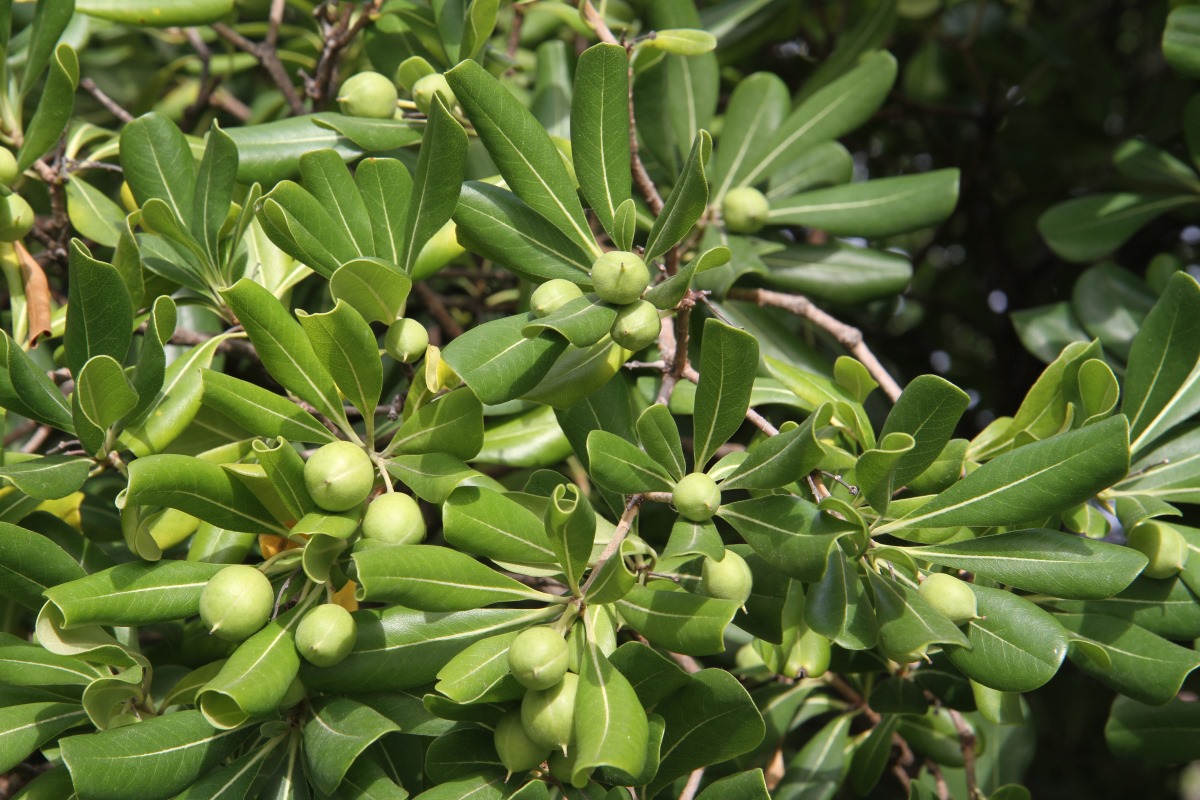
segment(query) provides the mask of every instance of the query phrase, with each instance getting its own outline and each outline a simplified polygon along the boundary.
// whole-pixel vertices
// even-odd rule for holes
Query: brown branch
[[[183,113],[183,127],[189,130],[208,105],[217,83],[211,76],[211,50],[199,34],[197,28],[187,28],[182,32],[201,59],[201,73],[199,79],[199,89],[196,99]]]
[[[439,323],[447,340],[455,338],[463,334],[463,328],[450,313],[440,297],[423,282],[415,282],[412,287],[413,291],[418,295],[430,313]]]
[[[694,770],[689,776],[688,780],[679,796],[679,800],[693,800],[698,791],[705,772],[705,767],[701,767]]]
[[[94,80],[89,77],[83,77],[78,85],[90,94],[107,110],[123,123],[127,123],[133,120],[133,116],[98,87]]]
[[[224,39],[243,51],[255,57],[271,77],[283,95],[292,115],[300,115],[305,113],[303,103],[296,89],[282,64],[274,47],[265,43],[259,44],[251,41],[223,23],[216,23],[211,26],[216,33]]]
[[[617,525],[611,538],[590,573],[588,578],[580,588],[580,595],[585,596],[605,564],[619,553],[620,546],[629,532],[639,509],[643,498],[641,494],[634,494],[627,501],[624,512]]]
[[[880,714],[870,708],[865,698],[845,681],[841,676],[831,672],[826,674],[825,679],[826,683],[863,712],[872,725],[878,725],[881,720]]]
[[[784,309],[813,323],[830,334],[859,361],[864,365],[872,377],[892,402],[897,401],[902,389],[881,364],[866,344],[859,329],[842,322],[818,307],[809,299],[801,295],[788,294],[762,289],[731,289],[727,296],[732,299],[748,300],[762,307],[770,306]]]
[[[968,800],[976,800],[981,796],[979,791],[976,774],[975,753],[976,736],[961,714],[953,709],[946,708],[958,734],[964,762],[965,781],[968,793]]]
[[[323,44],[322,51],[318,59],[315,77],[305,79],[305,92],[313,100],[314,108],[322,108],[330,98],[330,89],[337,77],[337,67],[341,53],[359,32],[376,17],[382,5],[382,0],[367,0],[363,5],[361,14],[352,21],[354,6],[348,3],[344,5],[334,24],[326,20],[321,21]],[[276,0],[281,6],[283,0]]]

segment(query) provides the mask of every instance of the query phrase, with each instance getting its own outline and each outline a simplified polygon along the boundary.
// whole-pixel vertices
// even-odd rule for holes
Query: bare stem
[[[958,734],[964,762],[965,779],[969,800],[977,800],[980,796],[977,780],[975,760],[975,747],[976,739],[975,734],[958,711],[946,708]]]
[[[606,563],[618,553],[621,545],[630,530],[644,497],[640,494],[634,494],[627,501],[624,512],[621,517],[611,538],[594,567],[591,571],[588,578],[580,588],[580,596],[585,596]]]
[[[280,60],[274,46],[265,42],[260,44],[251,41],[223,23],[217,23],[211,26],[215,32],[224,39],[243,51],[257,58],[261,65],[268,73],[283,95],[291,113],[300,116],[305,110],[301,99]]]
[[[679,800],[693,800],[698,791],[706,769],[702,767],[692,771],[689,776],[688,780],[679,796]]]

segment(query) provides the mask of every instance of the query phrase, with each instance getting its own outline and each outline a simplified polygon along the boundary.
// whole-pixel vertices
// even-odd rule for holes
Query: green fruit
[[[333,603],[318,605],[306,613],[297,627],[295,636],[296,648],[307,661],[318,667],[329,667],[341,662],[352,650],[356,641],[357,629],[354,619],[344,607]]]
[[[536,767],[545,761],[550,752],[550,748],[536,743],[526,734],[522,722],[520,711],[514,710],[506,714],[497,724],[494,733],[494,743],[501,762],[510,773],[521,773]]]
[[[751,571],[743,558],[733,551],[726,550],[724,558],[718,561],[706,556],[702,566],[700,592],[710,597],[735,601],[739,605],[743,605],[750,596],[753,580]]]
[[[398,94],[395,84],[385,76],[376,72],[366,71],[352,76],[342,84],[337,100],[343,113],[351,116],[372,118],[387,119],[394,117],[397,108]]]
[[[509,648],[507,657],[510,670],[517,681],[528,689],[537,690],[547,689],[559,683],[567,672],[569,656],[569,647],[561,635],[549,627],[539,626],[524,630],[514,639]]]
[[[720,507],[721,497],[720,491],[715,482],[707,475],[699,472],[688,474],[676,484],[672,493],[672,503],[681,516],[690,521],[701,522],[709,520]]]
[[[287,710],[297,705],[307,697],[307,690],[300,678],[298,676],[292,680],[288,689],[279,705],[279,710]]]
[[[639,351],[657,341],[661,327],[658,311],[651,303],[643,300],[637,300],[620,308],[610,330],[611,339],[623,348],[635,352]]]
[[[528,737],[541,746],[565,750],[574,740],[574,707],[578,684],[578,675],[567,672],[559,683],[545,690],[530,690],[525,694],[521,707],[521,719]]]
[[[329,511],[346,511],[366,500],[373,488],[375,477],[375,469],[369,456],[360,446],[344,441],[327,444],[318,449],[308,460],[304,469],[305,482],[314,502],[323,509]]]
[[[35,215],[31,207],[21,196],[14,193],[4,197],[0,198],[0,241],[13,242],[22,239],[32,230],[35,219]]]
[[[413,363],[423,356],[429,344],[428,332],[420,323],[413,319],[403,318],[392,323],[385,336],[385,349],[388,354],[397,360],[404,363]]]
[[[448,110],[454,109],[458,102],[445,77],[439,73],[434,73],[423,77],[417,80],[413,87],[412,93],[414,101],[421,112],[428,115],[435,95],[440,95],[444,104]]]
[[[953,576],[943,573],[930,573],[919,586],[919,594],[937,610],[956,624],[962,624],[978,617],[976,596],[967,583]]]
[[[589,782],[594,769],[588,769],[580,776],[578,781],[574,780],[576,753],[573,748],[565,754],[557,750],[552,752],[547,763],[550,775],[564,785],[570,785],[582,790]]]
[[[11,186],[16,180],[20,173],[15,155],[11,151],[6,148],[0,147],[0,183],[6,186]]]
[[[1189,552],[1187,543],[1183,536],[1171,525],[1153,519],[1139,523],[1128,534],[1127,544],[1146,555],[1149,561],[1142,574],[1149,578],[1166,579],[1178,574],[1186,564]]]
[[[757,651],[751,642],[742,646],[737,652],[735,658],[735,664],[737,668],[744,670],[750,670],[765,666],[765,662],[760,653]]]
[[[604,301],[619,305],[625,305],[638,300],[649,284],[650,274],[645,262],[636,254],[625,251],[611,251],[602,255],[592,264],[591,279],[597,295]]]
[[[542,284],[535,289],[530,298],[530,308],[537,318],[543,318],[551,314],[569,302],[583,296],[583,293],[579,286],[565,279],[552,279]]]
[[[832,651],[831,640],[806,627],[789,649],[781,674],[792,679],[821,677],[829,667]]]
[[[220,571],[207,582],[201,594],[199,608],[201,620],[213,635],[229,641],[242,641],[260,629],[268,622],[274,607],[275,597],[270,581],[260,570],[246,565],[232,565]]]
[[[731,232],[747,234],[758,233],[766,223],[769,211],[768,199],[758,190],[751,187],[734,188],[726,194],[722,207],[722,213],[726,228]]]
[[[416,501],[406,494],[394,492],[380,495],[369,504],[361,525],[363,537],[384,542],[388,544],[417,544],[423,541],[427,533],[424,517]]]

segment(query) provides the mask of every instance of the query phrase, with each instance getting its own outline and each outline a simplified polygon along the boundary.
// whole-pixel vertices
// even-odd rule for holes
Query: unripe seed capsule
[[[713,479],[704,473],[695,472],[687,475],[674,486],[672,494],[672,503],[681,516],[693,522],[704,522],[711,518],[720,507],[721,497],[720,491]]]
[[[932,573],[926,577],[919,587],[919,594],[937,610],[956,624],[962,624],[978,617],[976,596],[967,583],[953,576],[943,573]]]
[[[347,441],[340,441],[327,444],[318,449],[306,462],[304,470],[305,482],[314,502],[323,509],[329,511],[347,511],[366,500],[374,486],[375,470],[370,458],[361,447]]]
[[[318,606],[307,612],[297,627],[295,638],[297,649],[306,660],[318,667],[330,667],[344,660],[353,648],[356,640],[356,624],[349,611],[337,604],[329,603]]]
[[[417,544],[424,540],[427,531],[425,521],[418,504],[412,497],[396,492],[379,495],[368,506],[361,526],[363,537],[391,544]]]
[[[507,658],[510,670],[518,682],[529,689],[536,690],[548,689],[561,681],[566,673],[569,659],[569,648],[563,637],[549,627],[537,626],[521,632],[510,645]]]
[[[494,744],[502,763],[510,773],[520,773],[532,769],[545,761],[550,752],[550,748],[537,744],[527,734],[523,726],[520,711],[513,710],[501,718],[494,731]]]
[[[394,117],[397,108],[398,94],[395,84],[385,76],[377,72],[367,71],[352,76],[343,83],[337,98],[341,111],[345,114],[358,117],[389,119]]]
[[[1189,553],[1187,542],[1179,531],[1169,524],[1155,520],[1149,520],[1137,524],[1129,533],[1127,541],[1129,546],[1147,555],[1148,563],[1142,574],[1149,578],[1166,579],[1178,574],[1186,564]]]
[[[624,251],[612,251],[602,254],[593,264],[591,275],[593,285],[598,296],[604,301],[619,305],[626,305],[638,299],[649,284],[650,276],[648,268],[642,258],[635,253]]]
[[[734,551],[726,550],[724,558],[719,561],[706,556],[702,566],[700,589],[703,594],[713,598],[732,600],[741,605],[750,597],[753,581],[752,574],[744,559]]]
[[[274,606],[274,593],[268,578],[259,570],[247,565],[230,565],[212,577],[202,590],[199,607],[200,618],[214,636],[231,641],[242,641],[260,629],[267,623]]]
[[[559,683],[545,690],[531,690],[526,693],[521,705],[521,722],[530,739],[543,747],[564,749],[572,743],[574,738],[574,708],[579,676],[568,672]]]

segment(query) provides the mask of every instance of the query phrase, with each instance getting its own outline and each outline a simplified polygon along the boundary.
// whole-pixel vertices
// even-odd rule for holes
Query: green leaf
[[[482,446],[474,460],[479,463],[502,464],[512,467],[531,468],[543,468],[555,466],[570,454],[571,449],[561,430],[551,407],[547,406],[538,406],[531,410],[508,417],[497,424],[490,424],[483,433]]]
[[[1024,446],[988,462],[934,499],[902,518],[875,528],[875,534],[917,527],[927,528],[1018,524],[1059,512],[1083,502],[1125,475],[1128,469],[1128,432],[1125,418],[1117,417]]]
[[[959,170],[945,169],[921,174],[873,180],[806,192],[772,203],[767,219],[770,224],[803,225],[825,231],[834,236],[860,236],[870,238],[882,238],[931,226],[942,221],[953,212],[958,196]]]
[[[709,191],[705,170],[712,148],[711,136],[705,130],[699,130],[680,177],[665,201],[661,212],[656,218],[647,239],[644,256],[647,261],[659,257],[678,244],[688,235],[707,207]]]
[[[137,405],[138,395],[130,384],[119,362],[107,355],[100,355],[90,358],[78,374],[75,399],[87,420],[101,430],[106,430],[132,410]],[[80,428],[78,418],[75,427]]]
[[[335,220],[321,203],[314,196],[294,182],[283,180],[258,202],[257,218],[265,233],[276,246],[294,258],[322,275],[329,277],[344,263],[363,255],[356,247],[343,226]]]
[[[717,669],[705,669],[691,676],[687,685],[656,706],[656,712],[663,717],[665,724],[659,771],[643,795],[651,798],[678,778],[700,767],[726,761],[755,748],[765,735],[765,725],[751,697],[731,673]]]
[[[851,715],[840,714],[822,727],[788,763],[788,768],[784,775],[782,784],[785,788],[779,795],[780,800],[792,800],[814,798],[832,798],[836,792],[844,771],[851,719]]]
[[[307,338],[301,326],[265,288],[247,279],[242,279],[232,287],[222,291],[222,295],[242,323],[266,369],[287,389],[313,405],[319,412],[336,421],[345,421],[342,403],[333,379]]]
[[[116,798],[166,799],[185,789],[221,763],[244,737],[245,731],[233,730],[215,731],[199,711],[187,710],[147,719],[139,723],[102,732],[66,737],[60,741],[63,760],[70,771],[75,790],[81,797]]]
[[[259,747],[208,773],[171,800],[233,800],[247,797],[253,785],[258,779],[269,756],[284,739],[273,739]]]
[[[915,589],[884,576],[878,575],[872,570],[867,571],[874,594],[876,615],[879,625],[879,646],[884,655],[893,660],[910,660],[924,653],[931,644],[946,644],[967,647],[970,643],[966,635],[948,619],[932,607]]]
[[[130,626],[181,619],[198,614],[201,591],[210,579],[225,565],[186,561],[164,561],[150,562],[131,562],[54,586],[46,590],[46,599],[60,610],[64,627],[75,627],[89,625]]]
[[[1103,347],[1127,360],[1132,341],[1158,297],[1143,280],[1129,271],[1109,262],[1103,262],[1086,269],[1076,281],[1072,291],[1072,305],[1075,315],[1089,335],[1100,340]]]
[[[51,455],[11,464],[0,467],[0,478],[6,481],[25,494],[40,500],[49,500],[63,498],[78,490],[87,478],[90,467],[87,459],[56,455]]]
[[[238,181],[247,184],[258,182],[270,186],[283,179],[297,176],[299,172],[299,158],[306,153],[325,148],[335,149],[346,161],[361,156],[364,150],[334,128],[317,126],[314,122],[324,115],[303,115],[269,122],[231,128],[227,132],[237,146],[239,154]]]
[[[858,14],[854,22],[839,34],[834,50],[806,80],[797,99],[802,100],[849,71],[863,59],[863,55],[880,47],[889,39],[896,24],[898,2],[894,0],[885,0]],[[919,10],[911,16],[921,16],[924,12]]]
[[[723,504],[718,511],[718,516],[730,523],[750,546],[775,569],[799,580],[810,583],[820,580],[826,570],[828,555],[841,537],[859,532],[857,526],[818,509],[816,505],[797,496],[778,494]]]
[[[896,485],[895,473],[904,457],[914,449],[914,439],[907,433],[896,432],[887,434],[880,439],[878,447],[870,449],[861,454],[855,466],[856,481],[865,498],[872,508],[882,514],[886,514]]]
[[[745,169],[738,185],[753,185],[765,182],[767,173],[780,159],[797,152],[801,152],[823,142],[835,139],[856,128],[872,116],[887,96],[895,80],[897,70],[896,59],[886,52],[876,52],[863,57],[856,67],[813,94],[797,106],[776,131],[769,147]]]
[[[690,678],[677,663],[641,642],[630,641],[621,645],[609,656],[609,660],[627,679],[637,694],[639,700],[644,707],[653,708],[662,700],[689,683]]]
[[[1193,78],[1200,77],[1200,14],[1197,9],[1185,7],[1174,8],[1168,16],[1162,39],[1163,55],[1172,67],[1185,75]]]
[[[723,634],[739,605],[733,601],[708,598],[685,591],[651,589],[641,586],[635,586],[615,604],[622,619],[652,643],[670,651],[691,655],[709,655],[724,652]]]
[[[614,434],[601,430],[595,430],[588,436],[587,449],[592,479],[600,486],[622,494],[631,494],[648,491],[672,491],[674,483],[667,470],[645,452],[630,442]]]
[[[849,650],[863,650],[874,646],[878,638],[878,626],[867,595],[863,589],[857,562],[849,560],[838,546],[830,549],[825,571],[820,580],[810,585],[804,606],[804,620],[813,630]]]
[[[972,680],[999,691],[1014,692],[1032,691],[1048,682],[1057,672],[1067,653],[1068,636],[1054,617],[1027,600],[1007,591],[972,585],[971,589],[976,595],[980,619],[971,620],[967,627],[970,648],[947,647],[946,651],[952,664]]]
[[[76,10],[87,15],[127,25],[151,27],[170,26],[194,26],[211,24],[227,17],[233,8],[233,0],[197,0],[193,2],[174,2],[165,4],[160,0],[76,0]]]
[[[320,314],[310,314],[302,310],[298,311],[299,320],[318,359],[329,371],[338,387],[368,422],[368,430],[372,430],[375,411],[382,391],[382,370],[377,339],[367,323],[355,309],[339,300],[333,310]]]
[[[42,595],[47,589],[84,577],[83,569],[61,547],[45,536],[6,522],[0,522],[0,591],[0,595],[31,610],[38,610],[44,602]],[[3,665],[0,661],[0,676],[4,675]]]
[[[197,169],[195,192],[192,204],[193,217],[183,219],[189,226],[192,234],[202,245],[211,265],[221,265],[224,261],[220,234],[232,203],[238,163],[238,152],[233,140],[214,122],[207,136],[204,154]]]
[[[304,477],[304,461],[293,445],[286,439],[279,437],[273,444],[257,440],[252,443],[253,452],[292,518],[298,520],[315,509],[315,504],[309,494]]]
[[[1090,195],[1062,202],[1047,210],[1038,220],[1038,229],[1052,250],[1066,260],[1077,263],[1094,261],[1107,256],[1122,245],[1147,223],[1168,211],[1196,202],[1195,195],[1169,195],[1146,193],[1122,192]]]
[[[721,482],[721,490],[744,489],[770,489],[781,488],[813,470],[824,456],[825,448],[816,433],[829,424],[833,408],[828,404],[822,404],[801,425],[760,442],[750,449],[746,457]]]
[[[400,267],[404,240],[404,228],[412,186],[412,179],[405,165],[396,159],[384,158],[366,158],[358,164],[355,174],[355,182],[366,208],[373,238],[375,255],[390,264]],[[396,274],[401,275],[401,271],[397,269]]]
[[[120,138],[120,156],[125,179],[139,205],[144,206],[147,200],[158,199],[164,202],[181,225],[192,218],[196,181],[194,160],[186,139],[174,122],[153,111],[124,126]]]
[[[1130,698],[1119,697],[1114,700],[1105,728],[1105,739],[1111,751],[1119,757],[1144,759],[1161,763],[1175,763],[1193,761],[1200,752],[1196,733],[1200,728],[1200,708],[1195,703],[1173,698],[1167,705],[1158,707],[1148,706]]]
[[[451,493],[443,508],[443,528],[446,541],[455,547],[497,561],[511,563],[536,563],[553,564],[557,557],[549,545],[542,523],[535,514],[516,501],[499,492],[473,486],[462,486]]]
[[[592,46],[580,55],[576,67],[571,108],[571,135],[573,163],[583,196],[606,231],[615,235],[618,207],[631,196],[628,56],[623,46],[603,43]]]
[[[33,116],[25,127],[23,140],[17,154],[17,167],[20,172],[30,167],[35,161],[54,147],[69,122],[74,105],[74,94],[79,82],[79,67],[78,58],[73,48],[64,42],[55,48],[48,79]]]
[[[1191,426],[1179,426],[1158,441],[1158,445],[1146,451],[1131,465],[1130,476],[1113,487],[1114,493],[1151,497],[1167,502],[1194,503],[1200,500],[1200,459],[1196,456],[1200,430]]]
[[[1055,614],[1055,618],[1070,634],[1069,658],[1079,668],[1110,688],[1139,702],[1160,706],[1172,700],[1179,691],[1186,677],[1200,665],[1200,654],[1162,638],[1129,621],[1098,613],[1074,614]]]
[[[1200,637],[1200,603],[1183,580],[1178,577],[1164,580],[1148,578],[1142,575],[1119,594],[1103,600],[1081,601],[1059,601],[1054,604],[1056,608],[1067,612],[1097,613],[1128,620],[1156,634],[1171,639],[1188,640]]]
[[[631,776],[640,776],[646,761],[649,728],[645,713],[638,696],[625,676],[613,666],[601,651],[597,643],[590,636],[583,654],[574,712],[576,733],[574,775],[577,780],[587,776],[590,768],[604,766],[617,769]]]
[[[894,481],[896,486],[904,486],[931,466],[951,438],[958,423],[969,404],[969,396],[956,386],[935,375],[921,375],[908,384],[891,410],[880,434],[881,440],[893,432],[906,433],[913,437],[915,446],[900,458],[895,468]]]
[[[665,468],[673,480],[678,481],[688,472],[680,435],[674,419],[666,405],[657,403],[648,407],[637,419],[636,428],[639,442],[648,455],[661,466]]]
[[[68,1],[34,9],[33,18],[26,45],[26,59],[20,85],[20,97],[25,98],[33,88],[45,69],[57,47],[59,41],[69,25],[76,4]],[[6,51],[10,46],[11,4],[7,4],[4,16],[3,46]]]
[[[499,0],[471,0],[464,22],[464,26],[459,55],[463,59],[469,58],[476,59],[481,55],[495,29],[499,5]]]
[[[543,128],[526,108],[475,61],[465,61],[446,73],[446,78],[506,181],[516,195],[561,231],[586,253],[597,256],[600,252],[590,232],[572,181],[556,148]]]
[[[250,489],[224,469],[207,461],[182,455],[160,454],[135,459],[128,467],[129,483],[119,500],[119,506],[134,505],[164,506],[178,509],[219,527],[249,533],[272,533],[286,535],[286,529],[279,525]]]
[[[87,715],[77,703],[38,702],[0,708],[0,769],[7,773],[27,758],[36,749],[68,729],[87,722]]]
[[[905,547],[904,552],[917,559],[970,572],[1023,590],[1068,599],[1094,600],[1112,597],[1127,587],[1140,573],[1144,565],[1144,556],[1136,550],[1047,529],[1030,529],[1006,532],[951,543],[925,547]]]
[[[693,276],[711,269],[722,266],[730,261],[732,254],[728,247],[721,245],[704,251],[689,262],[674,275],[651,287],[644,296],[646,300],[662,310],[674,309],[681,301],[691,286]]]
[[[747,411],[754,378],[758,367],[758,341],[753,335],[711,318],[705,322],[700,365],[700,377],[697,387],[694,413],[695,465],[697,469],[705,465],[712,456],[740,427]]]
[[[390,324],[400,317],[412,285],[411,279],[392,265],[378,259],[354,259],[341,266],[330,278],[330,291],[335,301],[342,301],[354,308],[367,322],[379,322]]]
[[[566,340],[552,334],[542,334],[534,338],[526,338],[522,332],[529,319],[529,315],[515,315],[485,323],[469,330],[452,341],[442,352],[443,358],[485,404],[498,404],[518,397],[536,386],[567,346]]]
[[[83,236],[107,247],[116,247],[120,239],[122,230],[125,224],[125,211],[98,189],[74,173],[66,185],[67,212],[72,226]]]
[[[715,190],[712,194],[714,202],[720,202],[731,187],[742,185],[740,181],[766,153],[777,129],[790,109],[790,98],[787,86],[778,76],[769,72],[757,72],[738,82],[727,105],[714,167],[712,171]]]
[[[462,184],[458,204],[452,217],[458,226],[458,235],[461,242],[472,251],[503,265],[517,274],[534,281],[562,278],[578,284],[590,285],[589,273],[594,259],[586,248],[581,246],[510,192],[484,183],[469,181]]]
[[[94,259],[81,242],[77,238],[70,244],[67,325],[64,340],[65,359],[73,375],[78,376],[85,363],[94,356],[107,355],[121,362],[126,356],[132,337],[133,307],[124,282],[115,268],[108,264]]]
[[[532,589],[453,549],[432,545],[394,545],[361,551],[353,556],[360,585],[359,598],[376,602],[389,602],[427,611],[452,611],[469,610],[496,603],[526,600],[546,600],[550,597],[542,592]]]
[[[770,796],[767,789],[762,768],[735,774],[715,781],[697,795],[697,800],[769,800]]]
[[[470,389],[463,388],[448,393],[423,406],[405,420],[384,452],[402,455],[432,452],[443,452],[463,460],[474,458],[480,452],[484,439],[482,405]]]
[[[913,270],[907,259],[892,254],[836,242],[823,245],[793,245],[761,255],[762,262],[770,269],[762,278],[765,283],[775,288],[843,304],[854,304],[894,295],[907,287]]]
[[[582,575],[590,559],[596,534],[596,514],[589,502],[573,484],[566,485],[560,484],[552,493],[544,517],[547,537],[572,591],[578,596]]]
[[[4,331],[0,330],[0,360],[7,363],[7,381],[3,371],[0,371],[0,403],[6,409],[64,431],[73,431],[71,408],[57,386]]]
[[[421,499],[431,503],[443,503],[456,486],[470,480],[472,484],[500,488],[499,484],[486,477],[482,473],[450,455],[435,452],[411,456],[397,456],[390,459],[387,464],[389,472],[412,490]]]
[[[258,435],[270,438],[283,438],[297,442],[323,443],[334,441],[336,437],[313,416],[290,400],[266,389],[210,369],[199,369],[202,379],[204,404],[222,413],[241,426]]]
[[[579,348],[588,347],[598,342],[609,333],[618,310],[593,293],[571,300],[549,315],[529,322],[523,329],[525,336],[536,336],[540,331],[548,329],[559,333],[573,346]]]
[[[332,220],[339,232],[338,241],[344,235],[359,256],[375,256],[372,222],[365,202],[351,174],[340,156],[334,150],[317,150],[301,156],[299,166],[304,188]]]
[[[307,769],[306,774],[319,790],[327,794],[333,792],[342,781],[354,761],[373,743],[387,733],[399,730],[395,724],[370,707],[347,697],[320,698],[314,703],[310,720],[305,724],[302,732]]]
[[[1183,271],[1172,276],[1160,299],[1146,317],[1131,346],[1121,410],[1130,420],[1131,448],[1136,455],[1171,427],[1194,414],[1200,407],[1200,373],[1192,374],[1200,355],[1200,286],[1196,280]]]
[[[893,737],[900,719],[899,715],[886,715],[871,730],[866,739],[856,748],[852,757],[850,769],[850,781],[855,794],[862,797],[869,796],[880,780],[890,758]]]
[[[516,638],[519,632],[508,632],[480,640],[465,648],[438,672],[438,682],[434,688],[457,703],[468,704],[480,702],[499,702],[519,699],[526,691],[511,674],[507,657],[512,640]]]
[[[438,94],[430,107],[426,133],[423,139],[405,225],[404,242],[400,264],[408,274],[412,274],[419,254],[424,246],[451,217],[456,208],[467,159],[467,136],[462,127],[444,106]]]
[[[1121,144],[1113,155],[1113,163],[1118,173],[1135,181],[1156,184],[1169,188],[1191,191],[1200,188],[1195,171],[1189,166],[1166,151],[1140,139],[1131,139]]]
[[[465,611],[436,613],[392,606],[383,609],[354,612],[357,631],[356,644],[349,656],[334,669],[324,669],[305,664],[301,669],[301,679],[309,690],[345,692],[391,692],[418,687],[433,681],[440,670],[464,648],[481,639],[546,621],[559,613],[558,609],[474,609]]]

